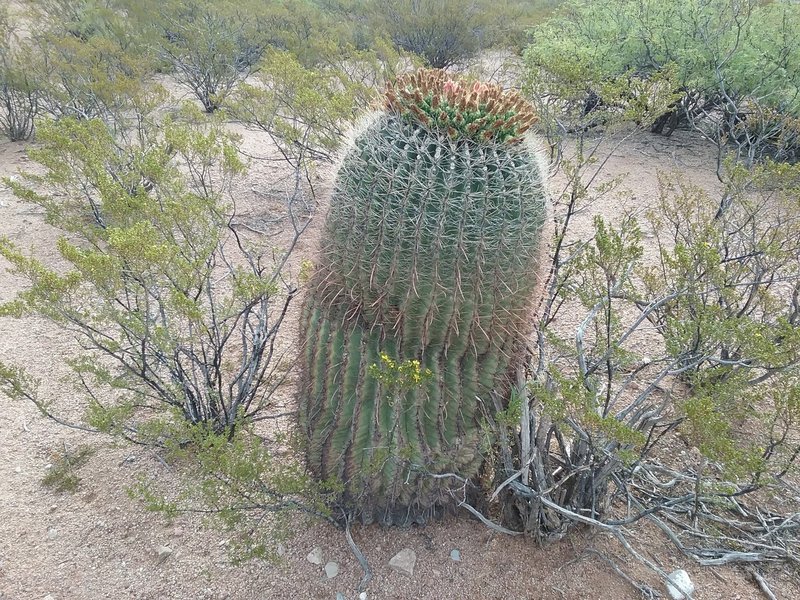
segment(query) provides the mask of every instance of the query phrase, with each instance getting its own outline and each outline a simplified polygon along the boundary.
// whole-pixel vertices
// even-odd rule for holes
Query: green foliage
[[[317,3],[306,0],[282,0],[277,2],[266,4],[256,2],[254,6],[260,7],[252,12],[258,20],[260,30],[268,36],[269,45],[276,49],[286,51],[293,55],[306,67],[317,67],[338,55],[339,49],[349,45],[354,41],[348,20],[341,21],[320,8]]]
[[[597,104],[610,102],[600,84],[623,77],[646,79],[668,70],[672,73],[673,91],[681,95],[668,112],[652,121],[654,131],[669,133],[683,121],[707,131],[710,136],[736,142],[752,158],[768,151],[782,159],[793,158],[797,150],[797,118],[800,113],[800,75],[790,66],[800,61],[800,42],[794,33],[800,25],[800,7],[795,3],[722,0],[672,0],[665,2],[653,0],[605,0],[597,1],[577,0],[567,4],[556,16],[533,31],[533,42],[525,52],[529,66],[536,76],[561,78],[566,70],[578,75],[571,80],[584,80],[584,110],[589,113]]]
[[[164,100],[165,92],[149,80],[154,63],[140,32],[125,17],[122,9],[109,2],[83,0],[73,3],[60,0],[38,0],[31,7],[31,38],[24,43],[30,53],[26,65],[29,75],[39,94],[41,111],[54,118],[73,117],[80,119],[100,119],[116,128],[117,134],[125,133],[137,114],[150,112]]]
[[[468,479],[475,476],[483,460],[481,453],[483,409],[495,412],[494,395],[505,405],[512,363],[521,350],[537,276],[536,269],[546,199],[543,168],[536,150],[527,144],[486,140],[479,144],[464,136],[454,141],[445,133],[391,113],[379,115],[356,139],[339,170],[322,246],[303,315],[304,360],[300,422],[308,438],[307,457],[314,474],[324,479],[335,477],[346,485],[340,503],[365,521],[400,523],[426,519],[452,502],[446,479],[430,477],[430,473],[456,473]],[[375,373],[402,364],[420,376],[419,383],[398,391],[394,375]],[[455,85],[466,101],[471,88]]]
[[[796,191],[798,183],[797,166],[767,162],[752,170],[733,164],[729,166],[729,186],[721,203],[696,186],[663,178],[660,202],[645,216],[660,249],[657,266],[645,266],[639,225],[629,217],[613,228],[596,216],[594,238],[571,257],[553,288],[563,304],[578,300],[588,312],[576,329],[575,346],[560,343],[558,336],[542,336],[558,358],[545,366],[550,383],[537,385],[534,391],[549,417],[587,432],[594,454],[610,458],[626,451],[647,449],[642,433],[654,425],[652,419],[674,409],[680,413],[687,438],[732,481],[764,481],[795,466],[797,442],[792,432],[799,415],[796,401],[800,379],[800,309],[796,301],[800,282],[800,229]],[[678,377],[690,384],[688,398],[669,409],[648,398],[666,377]],[[644,322],[654,327],[663,340],[664,355],[644,357],[630,346],[630,339],[641,332]],[[640,378],[647,392],[626,400],[625,389]],[[626,312],[635,306],[641,316],[632,322]]]
[[[32,137],[35,127],[35,119],[38,113],[40,93],[30,71],[35,59],[28,45],[22,43],[16,34],[13,19],[6,7],[0,7],[0,133],[8,137],[13,141],[26,140]]]
[[[800,283],[800,221],[796,193],[799,172],[798,167],[767,162],[751,170],[731,164],[727,177],[731,182],[721,204],[701,190],[686,183],[663,183],[661,202],[648,218],[657,234],[660,252],[659,265],[644,272],[645,295],[652,302],[663,299],[648,316],[663,336],[667,351],[679,371],[692,385],[693,395],[685,407],[691,430],[697,435],[699,447],[713,459],[729,466],[738,473],[757,477],[766,466],[756,468],[755,455],[774,459],[768,469],[778,472],[783,468],[775,450],[779,440],[784,440],[798,417],[792,398],[797,397],[800,374],[800,310],[796,301]],[[746,438],[741,433],[749,428]]]
[[[267,44],[265,36],[259,32],[254,15],[245,9],[253,6],[239,8],[227,3],[219,3],[208,0],[193,0],[189,2],[161,4],[152,25],[159,31],[159,51],[161,58],[171,64],[175,78],[188,87],[201,103],[206,112],[210,113],[218,109],[225,99],[240,81],[245,78],[259,60]]]
[[[598,215],[594,219],[594,236],[573,259],[574,266],[565,273],[566,282],[559,292],[564,301],[578,300],[587,311],[585,318],[576,329],[575,346],[562,348],[569,358],[562,368],[557,362],[550,366],[549,376],[553,379],[553,387],[543,404],[551,418],[563,423],[572,418],[589,434],[592,447],[615,447],[615,452],[641,447],[645,439],[635,426],[618,419],[613,379],[639,359],[624,344],[626,330],[620,314],[626,303],[619,298],[634,291],[633,269],[640,263],[643,253],[640,229],[635,219],[627,218],[615,228]],[[598,461],[604,461],[606,452],[598,452]]]
[[[46,410],[46,405],[40,402],[37,397],[38,381],[25,372],[22,368],[0,362],[0,391],[6,396],[13,399],[32,399],[42,411]],[[13,315],[18,312],[19,307],[6,304],[0,307],[0,316],[6,316]],[[0,238],[0,243],[7,243],[6,239]]]
[[[42,480],[43,485],[52,489],[57,492],[75,492],[80,482],[78,470],[86,464],[95,451],[92,447],[82,444],[73,451],[68,451],[65,445],[63,453],[53,453],[51,457],[52,463]]]
[[[430,67],[443,69],[473,58],[481,51],[493,47],[518,50],[523,44],[526,30],[543,19],[555,2],[519,2],[511,0],[492,2],[485,0],[363,0],[359,2],[350,2],[360,8],[357,14],[376,31],[385,32],[397,47],[422,57]],[[355,13],[353,6],[342,9],[344,2],[337,2],[340,11]]]
[[[364,57],[354,57],[349,32],[310,2],[302,0],[287,0],[271,3],[252,1],[241,3],[221,3],[208,0],[194,0],[188,3],[169,2],[155,7],[148,21],[144,15],[145,27],[158,32],[154,39],[161,58],[171,65],[174,76],[195,94],[207,112],[212,112],[223,106],[230,95],[253,73],[258,73],[259,80],[243,90],[238,102],[250,100],[255,111],[258,91],[276,81],[279,88],[267,104],[274,104],[276,95],[279,103],[297,109],[298,118],[307,120],[312,118],[311,102],[291,97],[291,88],[299,86],[311,93],[316,90],[306,86],[309,77],[316,77],[322,85],[320,98],[349,92],[331,88],[330,82],[338,78],[345,88],[355,84],[354,80],[345,80],[342,69],[335,68],[327,72],[329,66],[340,66],[349,61],[363,62]],[[325,105],[316,110],[316,120],[326,109],[335,107]],[[295,112],[282,112],[284,119],[291,119]],[[290,91],[289,97],[280,98],[279,91]],[[335,122],[336,114],[331,114],[326,121]]]
[[[532,44],[527,51],[538,64],[570,62],[579,68],[596,73],[598,79],[611,78],[627,73],[648,74],[672,65],[677,69],[676,80],[678,86],[688,89],[712,89],[716,83],[716,75],[713,71],[715,60],[734,53],[740,41],[736,37],[741,32],[736,23],[748,21],[756,2],[735,3],[728,0],[669,2],[610,1],[590,2],[578,0],[566,4],[553,19],[534,30]]]
[[[701,453],[723,467],[723,476],[731,481],[748,480],[759,477],[768,466],[763,456],[764,448],[758,443],[747,442],[738,434],[734,425],[738,419],[733,413],[739,412],[746,401],[741,391],[735,392],[732,387],[715,384],[705,389],[696,385],[692,394],[681,406],[686,418],[685,431]],[[746,387],[746,381],[740,382]]]
[[[714,366],[722,372],[731,367],[780,364],[798,359],[793,323],[797,321],[796,308],[786,293],[800,276],[796,259],[799,251],[797,201],[786,189],[730,189],[722,204],[712,200],[703,191],[684,183],[674,186],[665,184],[659,208],[649,215],[660,241],[661,261],[646,277],[650,295],[664,294],[666,290],[675,290],[679,295],[658,309],[659,323],[665,335],[668,349],[688,367],[694,369],[702,365],[702,357],[717,356],[722,362]],[[769,162],[755,172],[756,178],[763,178],[765,173],[773,174],[769,185],[780,184],[774,167]],[[790,180],[797,177],[797,168],[785,173]],[[738,168],[730,175],[735,178],[744,174]],[[750,177],[749,187],[756,183]]]
[[[100,120],[63,119],[42,123],[39,145],[29,152],[40,168],[21,181],[6,181],[20,199],[44,207],[47,222],[65,232],[56,245],[62,263],[57,269],[25,254],[6,239],[0,240],[0,254],[29,285],[17,298],[0,307],[0,315],[16,317],[34,313],[56,323],[80,342],[84,352],[66,360],[78,390],[84,394],[86,426],[67,423],[58,416],[58,401],[42,401],[37,394],[38,382],[19,367],[0,363],[0,393],[33,402],[45,416],[67,425],[163,448],[166,459],[181,467],[183,485],[177,497],[166,497],[153,481],[143,481],[131,491],[151,509],[170,515],[196,510],[217,517],[217,523],[236,531],[229,549],[237,559],[273,556],[275,539],[287,534],[299,511],[327,519],[326,496],[338,488],[311,479],[284,438],[270,444],[255,434],[251,423],[270,402],[272,393],[286,376],[274,340],[296,290],[282,287],[284,260],[271,247],[262,251],[233,228],[232,184],[246,170],[236,149],[238,139],[227,132],[219,120],[205,118],[197,109],[186,107],[171,117],[154,123],[140,114],[139,136],[118,137]],[[69,454],[50,471],[48,482],[65,489],[77,485],[76,469],[86,456]]]
[[[539,127],[553,148],[559,147],[565,135],[588,131],[599,126],[611,131],[651,123],[672,110],[672,105],[682,96],[675,91],[674,70],[669,66],[653,72],[646,78],[634,77],[628,72],[608,77],[573,58],[571,54],[563,56],[549,56],[536,45],[530,45],[524,53],[525,65],[523,88],[539,115]]]
[[[520,422],[522,415],[522,403],[528,400],[517,390],[512,388],[508,404],[505,409],[497,411],[494,417],[494,421],[498,424],[512,430],[516,428]],[[495,443],[491,435],[489,441],[490,446]]]
[[[287,155],[308,149],[312,150],[316,156],[326,156],[338,147],[344,135],[344,126],[354,118],[354,107],[357,97],[368,97],[372,92],[372,88],[353,82],[341,72],[303,66],[295,56],[286,51],[268,50],[253,81],[239,85],[226,104],[226,110],[239,121],[268,133],[285,148]]]
[[[130,144],[120,142],[101,121],[66,118],[43,124],[40,131],[41,145],[29,153],[42,167],[41,175],[29,175],[26,182],[6,182],[20,199],[44,207],[47,222],[65,231],[56,248],[68,268],[56,270],[26,255],[7,240],[0,242],[0,254],[11,264],[11,270],[29,281],[29,287],[1,309],[6,315],[38,314],[74,333],[88,352],[70,363],[77,385],[87,394],[87,418],[96,429],[155,441],[164,434],[158,430],[180,413],[188,421],[225,429],[237,419],[252,416],[269,401],[265,380],[274,372],[274,338],[294,291],[278,287],[274,263],[252,248],[230,227],[233,207],[227,199],[233,180],[245,171],[233,139],[217,122],[204,120],[193,110],[142,130],[147,134]],[[237,253],[242,263],[230,262]]]
[[[529,42],[530,30],[544,22],[563,4],[563,0],[500,0],[483,7],[489,25],[483,33],[483,48],[493,48],[501,50],[511,50],[516,54],[521,54]]]
[[[316,481],[308,475],[303,465],[295,460],[291,439],[280,436],[274,447],[285,447],[288,451],[278,452],[257,435],[246,422],[237,423],[237,436],[230,436],[227,431],[217,432],[202,424],[193,425],[178,421],[175,425],[165,449],[165,459],[180,469],[182,484],[177,495],[162,491],[158,479],[142,478],[128,490],[131,497],[142,500],[147,509],[171,517],[183,513],[200,512],[214,514],[217,525],[232,534],[228,546],[231,557],[237,562],[253,558],[278,559],[277,544],[292,535],[303,518],[298,512],[318,518],[329,519],[328,498],[339,490],[335,484]]]
[[[381,26],[387,33],[397,47],[420,56],[433,68],[446,68],[460,61],[475,56],[481,47],[480,40],[483,30],[486,26],[485,12],[478,2],[459,0],[425,0],[421,1],[411,0],[393,1],[382,0],[374,2],[374,9],[379,16]]]
[[[124,30],[123,20],[117,11],[118,3],[107,0],[34,0],[30,2],[29,15],[31,20],[39,26],[64,33],[81,40],[86,41],[95,36],[111,36]]]

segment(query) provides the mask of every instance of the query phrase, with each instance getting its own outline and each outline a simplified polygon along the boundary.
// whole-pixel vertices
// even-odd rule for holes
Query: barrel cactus
[[[318,477],[342,482],[340,505],[349,515],[386,524],[422,522],[456,502],[455,490],[477,475],[484,460],[486,415],[507,401],[515,363],[524,351],[534,295],[540,275],[537,264],[546,209],[545,162],[526,132],[536,118],[526,100],[497,86],[450,79],[444,72],[427,70],[401,77],[387,88],[384,108],[354,140],[338,171],[311,288],[305,300],[301,326],[304,347],[300,393],[300,424],[305,436],[308,465]]]

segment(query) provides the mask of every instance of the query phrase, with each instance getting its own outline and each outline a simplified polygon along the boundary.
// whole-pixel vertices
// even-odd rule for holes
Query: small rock
[[[280,543],[276,546],[276,551],[277,555],[283,557],[286,553],[286,549],[284,544]]]
[[[416,553],[411,549],[405,548],[392,557],[389,562],[390,568],[394,571],[407,576],[412,577],[416,561]]]
[[[50,506],[49,512],[51,512],[51,513],[56,511],[58,507],[58,505],[54,504]]]
[[[672,572],[668,577],[666,584],[667,590],[670,596],[674,600],[683,600],[693,595],[695,590],[694,584],[685,570],[680,569]]]
[[[368,597],[366,592],[364,591],[359,594],[359,600],[367,600]]]
[[[162,564],[172,555],[173,551],[170,547],[162,545],[156,548],[157,558],[157,564]]]
[[[324,570],[326,575],[329,580],[337,576],[339,572],[339,566],[336,562],[330,561],[325,564]]]
[[[316,565],[322,565],[324,561],[322,550],[322,548],[318,546],[313,549],[306,557],[309,562]]]
[[[16,468],[15,466],[15,473],[20,474],[22,473],[22,469],[21,466],[17,466]]]
[[[461,561],[461,555],[459,550],[457,549],[453,549],[450,554],[450,558],[454,561],[459,562]]]
[[[45,600],[55,600],[54,596],[50,594],[48,594],[42,599]]]
[[[176,537],[180,537],[183,536],[184,532],[182,528],[177,526],[173,528],[172,532],[172,536]]]
[[[336,600],[346,600],[345,596],[341,592],[337,592],[336,595]]]
[[[47,534],[47,538],[52,541],[56,539],[58,535],[58,530],[55,528],[50,527],[52,528],[48,528]]]

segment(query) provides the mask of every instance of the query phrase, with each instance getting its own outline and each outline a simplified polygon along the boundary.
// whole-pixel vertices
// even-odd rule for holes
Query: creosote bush
[[[181,472],[181,482],[176,491],[165,487],[162,477],[142,477],[129,488],[129,496],[142,501],[147,509],[171,517],[181,514],[196,512],[214,515],[216,523],[228,532],[227,551],[235,563],[254,558],[281,561],[279,545],[310,520],[325,520],[333,522],[329,501],[341,490],[335,481],[321,482],[311,477],[300,460],[294,436],[282,432],[269,439],[258,433],[251,422],[241,421],[235,436],[213,431],[203,424],[189,425],[181,423],[167,439],[162,451],[165,458]]]
[[[430,67],[441,69],[451,66],[460,61],[475,56],[480,48],[480,40],[485,24],[485,13],[477,2],[458,0],[434,1],[430,0],[416,1],[403,0],[399,2],[382,1],[375,3],[376,13],[380,15],[381,23],[397,47],[423,57]]]
[[[669,71],[643,88],[641,79],[605,81],[608,99],[586,114],[576,100],[581,71],[569,60],[551,65],[551,77],[538,81],[539,67],[534,61],[528,88],[565,184],[554,196],[555,229],[551,249],[551,264],[530,363],[520,372],[507,409],[491,417],[488,427],[494,440],[493,471],[495,486],[484,509],[502,515],[503,531],[526,534],[543,541],[560,539],[576,524],[589,524],[614,535],[635,557],[665,578],[663,570],[632,547],[626,527],[644,518],[663,530],[685,555],[703,564],[789,560],[798,539],[793,530],[775,531],[796,519],[796,508],[787,503],[785,515],[764,507],[755,491],[779,495],[798,470],[800,439],[797,435],[799,350],[797,166],[766,161],[753,168],[731,159],[723,164],[725,187],[719,198],[664,174],[658,201],[649,209],[622,213],[615,221],[595,215],[591,239],[573,239],[572,223],[601,197],[622,194],[620,178],[603,182],[598,178],[608,157],[668,104],[672,91]],[[644,227],[655,236],[658,254],[655,265],[645,256]],[[686,460],[676,457],[667,445],[687,444]],[[590,133],[592,122],[600,120],[606,134]],[[553,96],[554,88],[568,91],[563,97]],[[641,584],[643,594],[654,590]]]
[[[162,59],[169,63],[177,80],[189,88],[201,103],[205,111],[210,113],[216,111],[235,87],[255,68],[267,46],[265,34],[257,29],[255,15],[229,5],[203,0],[193,0],[187,3],[167,4],[160,8],[152,26],[160,33],[158,50]],[[254,9],[252,4],[245,8]]]
[[[42,175],[28,175],[27,183],[7,181],[18,198],[44,208],[47,221],[65,232],[57,247],[70,269],[61,273],[19,250],[7,239],[0,244],[0,253],[15,272],[30,281],[30,287],[0,309],[6,315],[40,314],[74,334],[87,351],[69,361],[77,383],[87,395],[87,421],[92,427],[137,439],[159,439],[159,428],[178,414],[189,423],[205,423],[216,431],[231,430],[240,419],[249,419],[269,404],[278,362],[275,338],[295,291],[279,278],[281,263],[254,247],[231,226],[236,204],[229,196],[231,183],[246,169],[235,149],[235,139],[216,124],[189,112],[179,120],[169,120],[143,130],[149,135],[132,144],[121,144],[101,121],[66,118],[41,126],[42,146],[29,153],[45,169]],[[36,398],[34,389],[18,392],[37,402],[42,411],[50,409]]]
[[[355,4],[361,10],[350,9],[349,14],[370,24],[372,32],[383,32],[398,48],[418,55],[432,68],[442,69],[463,64],[479,55],[483,51],[493,48],[504,50],[519,50],[524,44],[527,29],[542,20],[557,2],[548,1],[520,2],[505,0],[490,2],[483,0],[363,0]],[[331,2],[347,13],[343,2]]]
[[[646,299],[650,304],[663,297],[659,305],[645,313],[664,339],[667,351],[692,391],[683,406],[691,433],[700,451],[745,484],[759,485],[794,468],[794,452],[800,447],[793,431],[799,417],[797,396],[800,391],[800,263],[800,220],[796,195],[798,168],[766,162],[751,170],[739,165],[728,165],[728,177],[732,182],[722,206],[700,190],[683,182],[663,184],[661,200],[648,218],[657,236],[660,253],[659,265],[643,272]]]
[[[128,128],[127,119],[135,120],[137,114],[150,112],[165,98],[165,94],[160,87],[149,82],[149,65],[139,54],[129,51],[112,38],[99,35],[94,35],[85,40],[56,30],[37,32],[34,46],[41,56],[32,74],[40,91],[41,112],[55,119],[70,117],[83,120],[100,119],[112,126],[122,135]]]
[[[340,71],[333,69],[306,67],[293,55],[285,51],[268,50],[258,72],[251,82],[242,82],[228,99],[224,107],[228,114],[246,125],[269,135],[287,157],[298,161],[305,157],[330,160],[333,152],[338,148],[345,136],[347,123],[354,119],[354,105],[368,103],[372,95],[372,87],[353,80]],[[378,62],[373,62],[372,67],[378,70]]]
[[[668,70],[672,72],[673,90],[678,95],[667,110],[647,124],[653,132],[669,134],[678,127],[691,127],[720,145],[721,159],[731,144],[739,158],[751,164],[764,157],[793,161],[797,159],[798,121],[800,114],[800,76],[794,67],[800,60],[800,41],[794,33],[800,26],[800,7],[795,2],[768,2],[728,0],[621,0],[577,0],[568,3],[548,21],[534,28],[526,54],[529,65],[552,76],[565,69],[585,71],[584,108],[588,113],[601,102],[607,102],[602,89],[593,83],[623,78],[645,79]]]
[[[28,44],[23,44],[16,34],[14,25],[7,9],[3,6],[0,10],[0,132],[12,141],[26,140],[32,138],[35,128],[35,120],[39,110],[40,92],[30,71],[35,59]]]
[[[64,358],[86,409],[81,423],[65,416],[59,403],[41,392],[38,380],[18,366],[0,363],[0,391],[10,398],[31,401],[46,416],[59,423],[157,448],[163,458],[181,466],[181,492],[174,497],[164,492],[161,479],[139,481],[130,491],[151,509],[167,513],[201,511],[216,514],[224,527],[242,526],[230,548],[235,558],[270,556],[288,516],[299,511],[330,519],[325,498],[336,487],[310,478],[295,457],[291,437],[264,438],[253,423],[281,416],[272,411],[275,393],[289,374],[287,349],[277,340],[296,288],[285,261],[307,222],[289,217],[295,233],[285,253],[239,231],[232,185],[246,171],[233,137],[221,123],[188,106],[168,119],[156,121],[142,115],[137,135],[117,136],[104,121],[68,118],[42,123],[39,146],[30,150],[30,157],[40,165],[39,174],[5,182],[20,199],[43,208],[46,221],[64,232],[56,245],[62,264],[57,268],[24,252],[7,239],[0,240],[0,253],[7,269],[28,281],[28,288],[0,307],[1,316],[37,315],[54,323],[75,339],[83,352]],[[56,472],[57,483],[74,484],[73,472]],[[261,524],[257,531],[243,527],[251,519]],[[290,216],[300,211],[291,208],[299,193],[288,199]]]

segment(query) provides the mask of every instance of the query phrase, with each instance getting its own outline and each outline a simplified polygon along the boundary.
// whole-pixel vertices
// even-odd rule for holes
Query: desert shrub
[[[170,64],[177,80],[188,87],[209,114],[218,109],[224,99],[239,82],[246,77],[261,56],[266,44],[266,39],[258,33],[253,15],[238,7],[204,0],[195,0],[187,3],[168,3],[160,5],[150,24],[158,31],[158,51],[163,59]]]
[[[445,2],[410,2],[390,3],[383,0],[318,0],[316,3],[324,14],[332,16],[338,23],[346,23],[346,27],[340,29],[347,41],[360,50],[374,49],[376,41],[384,37],[391,39],[400,49],[417,54],[432,66],[444,67],[471,58],[479,51],[488,48],[519,51],[525,46],[529,27],[541,23],[562,0],[538,0],[531,2],[504,0],[490,4],[482,0],[472,2],[461,0]]]
[[[34,44],[40,58],[33,73],[40,96],[40,104],[42,112],[56,119],[71,117],[83,120],[100,119],[121,133],[128,129],[131,119],[135,121],[136,115],[153,110],[164,98],[163,90],[149,81],[149,64],[139,54],[126,51],[112,38],[96,35],[87,40],[55,31],[45,31],[37,34]]]
[[[384,48],[383,53],[374,51],[359,51],[346,47],[332,48],[326,60],[315,67],[304,66],[296,56],[288,51],[268,50],[251,81],[240,84],[226,103],[225,109],[232,117],[249,126],[267,133],[280,146],[285,156],[300,159],[330,159],[345,137],[349,126],[375,99],[378,89],[396,69],[400,59],[390,48]]]
[[[172,66],[172,70],[178,80],[189,88],[200,101],[207,112],[212,112],[220,108],[229,94],[252,73],[261,68],[265,51],[270,48],[289,52],[304,66],[313,68],[338,53],[339,46],[347,42],[347,28],[336,27],[312,3],[294,0],[272,3],[251,2],[234,4],[213,2],[206,0],[195,0],[189,3],[175,2],[160,5],[150,25],[159,32],[157,45],[162,58]]]
[[[332,54],[336,54],[339,47],[351,43],[353,39],[351,24],[339,22],[333,15],[322,10],[316,3],[303,0],[284,0],[271,4],[266,8],[255,13],[259,23],[259,29],[265,32],[269,45],[276,49],[286,51],[294,55],[303,66],[310,67],[317,66]]]
[[[114,0],[33,0],[29,5],[29,14],[33,22],[41,26],[46,24],[72,36],[85,41],[96,35],[107,35],[116,31],[121,32],[124,28],[121,22],[117,4]]]
[[[699,454],[686,479],[696,481],[698,497],[683,502],[709,503],[697,518],[709,525],[718,517],[708,505],[727,494],[742,496],[797,469],[797,401],[800,367],[797,291],[800,278],[797,261],[797,218],[789,204],[775,210],[771,193],[762,188],[748,205],[740,192],[729,190],[733,203],[745,205],[716,218],[720,202],[697,188],[667,186],[649,221],[661,243],[661,260],[655,268],[643,262],[641,233],[636,221],[628,216],[616,228],[597,216],[593,239],[573,249],[546,302],[548,320],[565,305],[580,311],[572,345],[546,323],[542,324],[534,381],[524,391],[526,435],[516,430],[507,438],[527,451],[498,475],[512,500],[507,522],[538,537],[559,538],[579,516],[602,519],[611,497],[617,494],[642,510],[657,512],[689,490],[673,482],[674,488],[655,499],[638,487],[646,480],[657,481],[665,465],[652,455],[670,430],[678,428]],[[653,327],[663,339],[643,352],[630,341]],[[702,561],[715,553],[706,554],[700,526],[698,547],[688,552]],[[771,547],[759,555],[757,542],[739,541],[761,558],[781,551]],[[737,548],[723,544],[717,551],[721,557]]]
[[[310,477],[295,448],[293,435],[282,428],[270,428],[279,431],[269,436],[259,433],[252,423],[241,422],[234,437],[214,431],[203,425],[188,425],[184,422],[174,429],[161,451],[165,460],[182,473],[178,490],[165,490],[163,477],[142,477],[129,488],[129,496],[144,503],[145,509],[170,517],[183,513],[198,512],[215,517],[213,523],[227,532],[227,549],[232,560],[237,563],[252,558],[280,560],[279,545],[312,519],[333,522],[328,498],[338,489],[335,482],[321,482]]]
[[[491,3],[484,0],[448,0],[444,1],[412,0],[393,2],[386,0],[364,0],[357,4],[361,18],[354,22],[369,22],[371,31],[377,31],[391,39],[398,48],[422,57],[433,68],[446,68],[474,57],[481,51],[490,48],[519,51],[524,47],[528,29],[544,20],[559,1],[521,2],[506,0]],[[336,2],[340,9],[355,12],[353,3]]]
[[[68,36],[87,42],[92,38],[99,37],[108,39],[125,52],[137,55],[139,60],[152,64],[152,58],[149,54],[152,40],[148,39],[143,15],[151,12],[159,5],[152,0],[140,0],[136,2],[128,0],[31,0],[26,11],[20,13],[29,21],[33,33],[44,32]]]
[[[35,120],[39,110],[39,101],[40,93],[30,71],[35,59],[28,44],[21,41],[15,34],[14,27],[10,19],[7,9],[0,8],[0,132],[14,141],[26,140],[32,137],[35,129]]]
[[[357,50],[367,50],[373,48],[375,39],[385,34],[370,13],[370,0],[317,0],[315,3],[321,12],[333,20],[339,23],[347,24],[348,40]]]
[[[542,80],[533,75],[527,85],[562,182],[553,194],[554,224],[550,268],[543,289],[531,361],[520,373],[506,410],[486,416],[487,436],[497,442],[487,459],[494,478],[486,511],[502,513],[504,530],[525,533],[541,540],[561,539],[576,523],[591,524],[615,536],[634,556],[665,577],[660,567],[637,552],[626,537],[625,526],[645,518],[663,530],[685,555],[704,563],[789,559],[795,534],[770,538],[771,527],[761,522],[759,500],[750,494],[767,489],[779,494],[784,476],[797,472],[800,440],[797,436],[800,337],[797,193],[798,167],[770,161],[751,169],[732,158],[724,163],[726,187],[719,197],[666,176],[658,200],[649,212],[634,208],[612,220],[595,216],[592,236],[577,238],[571,224],[599,198],[624,195],[619,178],[601,183],[598,178],[609,155],[668,106],[674,96],[670,69],[647,79],[621,77],[598,80],[606,100],[585,112],[584,71],[569,60],[553,64]],[[655,264],[646,257],[643,227],[654,233],[659,253]],[[665,444],[687,444],[686,459],[677,459]],[[776,522],[791,522],[793,507],[786,507],[787,514],[771,513]],[[591,130],[593,123],[603,123],[605,135]],[[620,515],[615,500],[627,507]]]
[[[29,49],[24,66],[31,85],[37,91],[40,112],[52,118],[101,119],[119,134],[124,134],[135,122],[138,115],[151,111],[163,101],[165,92],[149,79],[156,65],[141,32],[117,3],[88,0],[72,3],[59,0],[42,0],[32,3],[27,16],[30,32],[26,45]]]
[[[28,177],[28,183],[8,182],[19,198],[45,208],[47,221],[65,232],[57,247],[69,269],[62,274],[23,253],[8,240],[1,242],[0,251],[13,270],[30,281],[30,288],[2,308],[3,315],[40,314],[75,334],[87,351],[69,362],[77,383],[87,396],[87,421],[97,429],[139,439],[157,438],[160,427],[177,417],[230,433],[238,420],[251,418],[269,404],[272,391],[281,379],[280,352],[274,341],[295,291],[278,277],[284,262],[273,262],[271,250],[254,247],[236,231],[232,223],[235,207],[229,196],[232,182],[245,171],[232,139],[218,124],[205,122],[197,113],[187,113],[184,118],[152,125],[137,142],[123,143],[100,121],[65,118],[41,127],[42,147],[31,151],[31,157],[43,167],[43,175]],[[37,401],[32,386],[11,383],[6,376],[7,390],[37,402],[42,410],[50,409]]]
[[[529,42],[529,31],[544,22],[563,4],[563,0],[540,0],[526,1],[504,0],[485,7],[488,23],[484,39],[485,47],[511,51],[520,55]]]
[[[652,131],[669,133],[681,124],[694,127],[720,143],[735,141],[742,156],[751,160],[766,154],[782,159],[795,155],[796,127],[795,123],[773,118],[769,128],[758,117],[759,111],[771,111],[797,119],[800,106],[798,73],[791,65],[800,60],[800,42],[793,33],[800,23],[800,8],[796,3],[719,0],[679,2],[632,1],[570,2],[551,21],[533,30],[533,42],[526,51],[529,67],[552,74],[552,65],[561,70],[567,65],[593,74],[590,81],[630,77],[645,78],[668,69],[674,73],[674,91],[680,94],[672,108],[652,122]],[[585,95],[587,112],[604,99],[599,89],[586,88]],[[782,133],[793,128],[795,135],[787,136]]]
[[[657,235],[660,257],[658,264],[644,273],[644,301],[653,306],[644,313],[662,336],[674,367],[691,386],[692,394],[683,408],[699,449],[712,460],[730,467],[753,485],[791,468],[797,440],[793,439],[799,413],[796,399],[800,389],[800,262],[800,216],[797,211],[798,169],[767,162],[750,171],[740,165],[728,165],[730,183],[721,203],[688,183],[664,183],[660,200],[647,218]]]
[[[465,59],[475,56],[482,46],[481,40],[487,26],[485,14],[480,3],[472,0],[423,1],[409,0],[394,2],[380,0],[375,2],[372,8],[375,12],[377,21],[397,47],[420,56],[433,68],[445,68]]]
[[[299,216],[308,199],[299,170],[287,199],[287,212],[277,216],[294,229],[286,253],[264,241],[263,233],[238,221],[233,186],[245,172],[236,137],[228,133],[221,121],[186,107],[165,117],[152,112],[157,96],[138,96],[142,88],[119,83],[114,94],[104,88],[97,91],[100,118],[92,118],[87,109],[73,114],[65,109],[41,126],[39,147],[30,150],[38,172],[7,183],[20,199],[43,208],[47,222],[64,232],[57,246],[63,269],[33,259],[7,239],[0,240],[3,266],[29,281],[29,289],[0,308],[2,317],[36,314],[64,328],[84,349],[80,355],[67,358],[74,384],[86,402],[83,423],[63,417],[57,400],[52,402],[39,392],[37,379],[19,366],[0,364],[0,391],[11,398],[32,401],[43,414],[61,424],[159,447],[165,459],[181,464],[185,487],[179,498],[167,500],[151,482],[141,482],[134,493],[152,508],[166,511],[195,509],[187,498],[219,514],[224,525],[232,526],[252,517],[258,525],[233,546],[240,555],[263,555],[284,511],[304,510],[325,517],[328,510],[320,500],[326,484],[310,480],[297,460],[254,428],[253,422],[283,415],[267,414],[275,393],[290,374],[291,350],[278,342],[278,333],[297,290],[286,261],[308,221]],[[277,60],[273,73],[285,70],[298,80],[270,91],[272,95],[284,92],[312,114],[309,146],[325,137],[315,131],[328,121],[314,99],[327,97],[317,86],[325,80],[287,56],[285,64]],[[111,55],[124,49],[97,33],[86,38],[48,29],[37,41],[53,40],[98,63],[76,61],[70,72],[67,57],[58,69],[103,87],[94,69],[117,68],[102,62],[104,44],[111,44]],[[265,123],[263,129],[292,144],[292,129]],[[259,97],[272,106],[282,104],[270,96]],[[63,82],[55,90],[68,91]]]

